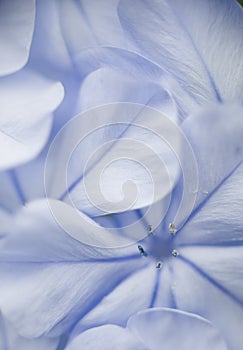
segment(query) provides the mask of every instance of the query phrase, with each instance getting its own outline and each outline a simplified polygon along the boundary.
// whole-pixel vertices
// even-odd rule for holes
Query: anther
[[[152,235],[153,233],[152,225],[149,225],[148,228],[148,235]]]
[[[157,261],[156,267],[157,269],[161,269],[163,264],[160,260],[158,263]]]
[[[175,235],[177,231],[177,230],[174,224],[172,223],[170,223],[169,226],[169,232],[173,235]]]
[[[141,256],[147,256],[147,254],[144,249],[141,245],[138,245],[138,249]]]
[[[174,249],[171,254],[172,254],[172,256],[176,257],[180,254],[179,253],[178,251]]]

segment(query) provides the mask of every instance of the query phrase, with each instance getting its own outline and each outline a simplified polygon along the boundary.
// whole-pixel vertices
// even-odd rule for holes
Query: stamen
[[[161,269],[163,264],[162,261],[158,261],[156,265],[157,270],[158,269]]]
[[[148,228],[148,235],[153,235],[153,232],[152,225],[149,225]]]
[[[177,231],[177,230],[174,224],[172,223],[170,223],[169,226],[169,232],[173,235],[175,235]]]
[[[172,256],[176,257],[180,254],[179,253],[178,251],[174,249],[172,252]]]
[[[147,254],[144,249],[141,245],[138,245],[138,249],[141,256],[145,256],[146,258]]]

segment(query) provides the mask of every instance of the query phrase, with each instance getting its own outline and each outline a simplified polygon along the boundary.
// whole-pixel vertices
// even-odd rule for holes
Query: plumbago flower
[[[187,178],[186,203],[197,194],[195,206],[188,218],[186,207],[178,211],[183,184],[179,182],[172,195],[171,206],[164,220],[152,234],[140,225],[142,236],[146,230],[147,237],[137,243],[122,247],[114,247],[109,231],[97,225],[82,213],[76,218],[76,210],[67,204],[54,200],[49,200],[54,216],[45,200],[38,200],[28,204],[16,214],[9,233],[1,243],[1,278],[3,282],[0,294],[1,309],[22,335],[35,337],[45,334],[55,336],[65,333],[77,323],[73,336],[88,328],[109,323],[124,326],[131,315],[144,308],[153,307],[163,307],[176,308],[198,314],[212,322],[231,349],[239,349],[242,342],[241,326],[243,319],[241,278],[242,254],[242,225],[241,221],[242,201],[241,185],[242,173],[242,138],[243,128],[241,107],[224,105],[208,108],[190,117],[183,123],[182,127],[194,150],[199,169],[199,179],[198,188],[194,187],[194,178]],[[186,160],[188,153],[184,152],[181,161],[188,165],[192,162]],[[63,222],[68,222],[68,234],[62,228]],[[121,245],[118,235],[114,240]],[[63,216],[65,220],[58,223]]]
[[[189,118],[181,125],[192,146],[199,166],[199,185],[195,179],[195,173],[190,173],[193,156],[185,151],[186,143],[179,149],[181,138],[171,133],[165,138],[181,161],[184,174],[172,194],[169,211],[163,220],[168,204],[168,196],[177,179],[178,167],[170,150],[155,137],[156,125],[160,136],[165,125],[152,109],[143,108],[151,114],[116,118],[117,109],[109,106],[105,120],[113,124],[112,128],[104,129],[104,117],[101,131],[96,131],[99,116],[81,121],[73,140],[68,127],[59,133],[47,159],[46,190],[51,199],[45,202],[43,188],[30,177],[30,171],[39,176],[44,166],[34,162],[3,175],[1,203],[12,212],[1,211],[1,275],[0,307],[21,336],[38,337],[44,334],[54,338],[72,331],[72,338],[88,328],[112,323],[124,327],[129,317],[141,309],[152,307],[164,307],[159,316],[155,316],[154,328],[166,320],[166,308],[183,309],[181,313],[167,310],[180,329],[194,323],[200,340],[202,330],[208,333],[206,348],[224,346],[220,339],[212,344],[211,335],[216,336],[215,326],[230,348],[240,349],[242,341],[240,326],[242,322],[241,263],[242,224],[240,218],[242,207],[241,181],[242,141],[242,108],[230,105],[209,107],[196,112],[197,107],[213,102],[242,101],[241,36],[242,11],[234,1],[200,1],[183,4],[175,1],[151,2],[135,1],[132,7],[127,1],[94,3],[68,1],[47,3],[39,1],[37,5],[37,15],[30,62],[31,68],[39,66],[49,79],[61,80],[65,86],[66,96],[62,109],[55,116],[57,129],[75,112],[101,104],[120,101],[143,103],[166,113],[172,120]],[[149,178],[134,162],[115,162],[108,173],[103,171],[102,187],[104,193],[93,191],[90,187],[105,165],[107,160],[91,174],[86,183],[87,168],[101,158],[106,146],[122,136],[134,140],[135,152],[140,151],[135,159],[151,168],[155,184],[159,184],[161,160],[165,161],[171,182],[152,195]],[[136,349],[138,337],[141,346],[158,348],[158,343],[144,342],[136,322],[142,317],[140,313],[127,325],[128,331],[112,326],[118,332],[130,332],[128,336]],[[98,216],[145,206],[164,197],[148,212],[137,211],[127,214]],[[126,203],[121,200],[121,182],[130,178],[138,185],[138,194],[130,185],[125,195]],[[150,146],[159,159],[147,162],[148,153],[142,154],[141,142]],[[83,333],[72,346],[86,345],[95,330]],[[113,162],[128,144],[120,142],[107,159]],[[9,166],[17,165],[32,158],[38,151],[28,157],[17,155]],[[46,14],[54,19],[51,34],[44,37],[43,33],[48,32]],[[88,138],[81,139],[79,134],[82,129],[92,132]],[[145,124],[147,133],[142,133],[135,122]],[[132,36],[133,43],[127,41],[122,27]],[[127,131],[118,124],[125,120],[130,127]],[[18,73],[22,80],[28,67]],[[64,182],[63,173],[66,169],[68,186]],[[52,106],[42,112],[47,114],[57,106]],[[101,337],[107,328],[97,329]],[[167,342],[172,341],[165,329]],[[53,154],[56,164],[50,166]],[[133,226],[134,220],[138,215],[140,220]],[[191,214],[190,206],[197,198]],[[158,123],[149,122],[149,116]],[[205,320],[188,312],[201,315]],[[135,203],[130,200],[137,194]],[[77,31],[82,32],[83,36],[77,36]],[[107,26],[107,15],[111,20]]]

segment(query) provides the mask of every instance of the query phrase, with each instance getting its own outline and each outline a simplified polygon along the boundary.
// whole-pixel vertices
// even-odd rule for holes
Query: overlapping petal
[[[39,201],[31,203],[15,217],[13,226],[8,236],[0,242],[1,246],[1,258],[0,273],[1,283],[0,300],[2,311],[15,326],[21,335],[35,337],[46,333],[54,335],[58,335],[67,330],[80,318],[87,313],[134,271],[143,267],[146,262],[141,263],[139,254],[135,253],[133,248],[119,249],[103,249],[85,245],[74,239],[61,228],[51,212],[46,201]],[[88,236],[91,243],[97,244],[96,234],[99,235],[99,239],[107,242],[108,248],[111,240],[108,232],[81,214],[79,225],[71,220],[67,205],[55,201],[52,206],[64,205],[62,216],[66,215],[66,222],[73,226],[77,225],[77,230],[80,239]],[[12,288],[14,284],[17,288]]]
[[[56,198],[70,202],[70,198],[77,208],[90,215],[103,215],[109,213],[120,212],[148,205],[164,197],[170,192],[176,181],[179,169],[177,157],[180,151],[181,134],[175,123],[162,113],[144,105],[124,103],[115,103],[98,107],[79,115],[63,128],[52,143],[48,156],[46,166],[46,181],[47,195]]]
[[[43,337],[36,339],[29,339],[18,336],[18,335],[14,329],[10,324],[3,316],[0,312],[0,345],[1,349],[8,350],[32,350],[36,349],[41,350],[56,350],[58,344],[59,338],[51,338]]]
[[[122,25],[144,55],[157,63],[174,77],[187,92],[200,104],[211,101],[234,100],[242,101],[242,53],[243,49],[242,28],[243,12],[241,8],[235,1],[227,0],[206,0],[181,2],[176,0],[170,1],[146,1],[136,0],[131,4],[126,0],[122,0],[119,5],[119,15]]]
[[[129,47],[129,42],[123,32],[117,13],[117,8],[118,0],[113,1],[113,0],[94,2],[95,1],[87,2],[82,0],[78,2],[66,0],[59,4],[59,13],[61,20],[62,33],[68,49],[76,65],[78,55],[90,48],[99,48],[103,46],[112,46],[125,48]],[[81,75],[89,73],[91,67],[90,62],[84,60],[80,70]],[[92,59],[91,54],[88,58]]]
[[[110,350],[114,349],[121,350],[135,350],[139,349],[144,350],[148,350],[150,349],[141,342],[141,341],[134,337],[132,333],[121,327],[116,326],[108,324],[103,326],[91,329],[80,335],[75,339],[67,346],[67,350],[77,350],[81,348],[84,348],[88,350],[96,350],[98,346],[100,350]]]
[[[180,346],[181,349],[186,350],[198,349],[203,350],[211,349],[226,350],[227,348],[221,336],[211,323],[205,319],[194,314],[184,312],[171,309],[156,308],[144,310],[132,316],[128,321],[127,328],[123,328],[108,324],[97,328],[92,328],[78,336],[67,347],[68,350],[79,350],[81,347],[90,350],[97,349],[97,345],[101,350],[110,349],[129,350],[142,349],[149,350],[172,349]]]
[[[0,76],[12,73],[18,70],[24,66],[28,59],[34,27],[35,15],[35,0],[24,0],[20,2],[17,0],[3,0],[0,4],[0,49],[1,53],[0,62]]]
[[[51,81],[29,70],[26,70],[4,78],[0,82],[0,101],[1,105],[0,120],[0,168],[1,170],[15,166],[25,162],[36,156],[40,151],[46,142],[50,132],[52,123],[52,113],[62,100],[64,95],[63,87],[60,83]]]
[[[127,328],[153,350],[159,350],[162,346],[166,349],[177,348],[179,343],[181,349],[186,350],[194,349],[196,347],[201,350],[212,348],[212,349],[227,350],[221,336],[211,323],[204,319],[196,315],[177,310],[169,309],[150,309],[142,311],[129,319]]]

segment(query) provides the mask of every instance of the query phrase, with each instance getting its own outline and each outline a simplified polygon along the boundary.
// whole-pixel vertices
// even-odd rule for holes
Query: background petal
[[[169,194],[176,181],[179,169],[177,156],[180,152],[181,135],[180,130],[170,118],[155,110],[143,105],[124,103],[115,103],[98,107],[77,116],[59,133],[52,144],[48,155],[45,175],[47,184],[47,192],[48,196],[61,199],[71,203],[71,199],[77,208],[89,215],[95,216],[109,213],[120,212],[149,205]],[[57,160],[53,168],[53,159]]]
[[[190,0],[185,3],[177,0],[159,1],[145,1],[137,0],[131,5],[128,0],[122,0],[119,5],[119,15],[122,25],[144,55],[155,62],[177,79],[181,86],[200,104],[215,100],[237,100],[242,101],[243,94],[242,85],[243,74],[242,63],[243,39],[241,34],[243,15],[243,11],[235,1],[227,0],[202,0],[196,1]]]
[[[72,68],[72,58],[71,58],[63,35],[61,22],[62,18],[60,15],[60,3],[58,0],[50,1],[42,1],[36,0],[36,14],[35,27],[31,49],[30,59],[32,64],[35,64],[39,68],[44,69],[47,74],[54,74],[58,71],[59,75],[63,73],[62,71],[70,71]],[[65,15],[69,17],[71,15],[67,14]]]
[[[16,71],[24,66],[28,60],[30,47],[34,28],[35,12],[35,0],[25,0],[21,1],[15,0],[7,1],[9,0],[2,0],[0,4],[0,49],[1,53],[0,62],[0,76],[15,72]]]
[[[129,43],[124,34],[117,15],[117,8],[118,0],[99,1],[99,2],[94,1],[88,2],[82,0],[78,2],[71,0],[66,0],[59,4],[59,12],[61,23],[62,33],[68,49],[74,62],[76,63],[77,57],[81,52],[93,47],[112,46],[127,48]],[[82,76],[90,72],[87,68],[90,62],[86,62],[80,70]]]
[[[6,319],[0,313],[0,343],[1,349],[6,350],[36,350],[34,349],[43,350],[56,350],[59,339],[57,338],[51,338],[43,337],[35,339],[31,339],[25,338],[19,336],[14,329]]]
[[[0,120],[0,169],[6,169],[18,165],[31,159],[41,150],[47,140],[51,128],[52,120],[51,112],[60,104],[64,94],[62,84],[48,80],[28,70],[6,77],[0,81],[0,101],[1,105]]]
[[[67,346],[67,350],[80,350],[78,349],[94,350],[98,349],[103,350],[114,350],[112,349],[121,350],[148,350],[150,349],[146,346],[129,332],[129,331],[123,328],[113,325],[108,324],[100,327],[90,329],[80,335],[76,338]]]
[[[161,309],[147,309],[136,314],[129,319],[127,327],[134,335],[148,346],[150,350],[171,349],[179,347],[182,350],[191,350],[196,348],[200,350],[214,349],[223,350],[227,349],[220,335],[210,322],[196,315],[172,309]]]

